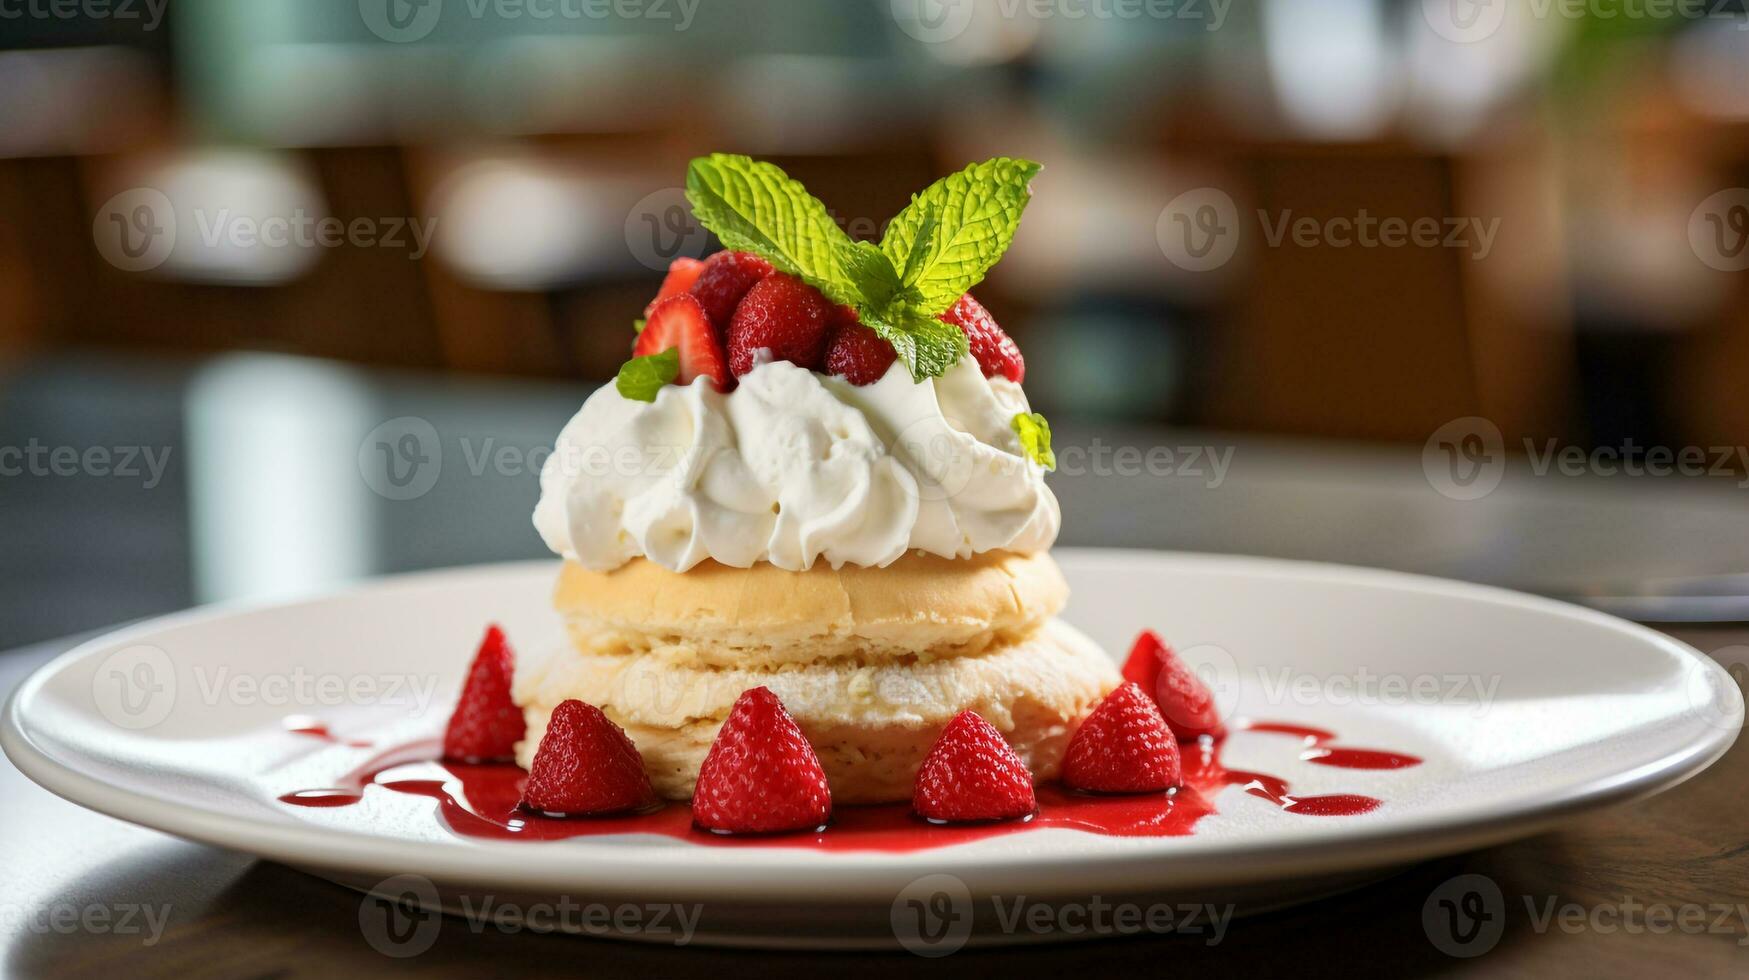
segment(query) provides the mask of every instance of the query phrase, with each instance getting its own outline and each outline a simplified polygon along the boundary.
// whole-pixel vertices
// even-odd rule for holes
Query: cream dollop
[[[917,384],[898,362],[876,383],[861,387],[778,360],[759,364],[726,396],[701,379],[688,386],[665,386],[652,403],[626,399],[610,384],[595,392],[564,428],[543,469],[534,525],[552,550],[593,570],[610,570],[640,555],[677,572],[709,558],[739,568],[761,561],[798,571],[822,559],[833,565],[885,566],[913,548],[953,559],[996,549],[1028,553],[1050,548],[1060,527],[1060,511],[1040,466],[1024,454],[1011,420],[1029,407],[1020,386],[1003,378],[987,379],[969,356],[941,376]]]

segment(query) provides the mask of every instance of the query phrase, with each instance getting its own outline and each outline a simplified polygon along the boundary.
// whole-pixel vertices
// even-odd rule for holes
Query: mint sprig
[[[679,348],[670,348],[658,353],[629,359],[620,369],[615,380],[615,387],[622,396],[631,400],[654,402],[662,387],[674,381],[679,375]]]
[[[824,205],[775,165],[738,155],[718,153],[690,162],[686,192],[696,218],[729,248],[757,253],[779,270],[803,279],[836,303],[852,306],[864,324],[891,343],[916,382],[943,374],[969,351],[963,331],[938,319],[965,291],[978,283],[1007,249],[1030,194],[1028,183],[1041,167],[1030,161],[997,157],[935,182],[894,219],[880,245],[852,240],[834,220]]]
[[[1019,439],[1026,455],[1047,470],[1055,471],[1056,461],[1051,445],[1051,435],[1049,423],[1042,414],[1034,412],[1021,412],[1012,417],[1011,424]]]

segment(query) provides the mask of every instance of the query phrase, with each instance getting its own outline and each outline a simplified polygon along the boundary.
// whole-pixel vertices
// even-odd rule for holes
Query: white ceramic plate
[[[440,731],[482,623],[498,621],[525,652],[559,643],[559,625],[546,605],[555,564],[521,563],[403,576],[288,605],[200,610],[147,622],[81,646],[44,667],[14,693],[0,728],[0,743],[19,769],[62,797],[124,820],[290,864],[360,888],[388,891],[453,910],[493,902],[678,903],[703,909],[695,941],[760,944],[917,944],[1062,938],[993,920],[991,901],[1240,902],[1242,910],[1303,900],[1376,877],[1406,863],[1528,835],[1579,811],[1652,794],[1698,772],[1728,749],[1743,721],[1743,699],[1725,672],[1690,648],[1657,633],[1592,611],[1511,592],[1395,573],[1257,559],[1063,549],[1057,554],[1075,593],[1066,617],[1120,658],[1138,628],[1155,627],[1212,678],[1228,716],[1296,722],[1336,731],[1341,742],[1420,755],[1422,766],[1384,771],[1335,769],[1303,762],[1295,739],[1240,731],[1226,745],[1226,764],[1285,776],[1298,794],[1361,793],[1385,801],[1375,812],[1349,817],[1300,816],[1229,786],[1191,837],[1121,839],[1052,828],[915,853],[843,853],[767,847],[714,847],[640,834],[542,843],[484,841],[453,836],[434,819],[432,799],[371,791],[359,806],[329,809],[286,807],[279,794],[326,784],[373,752],[285,731],[286,715],[316,715],[339,735],[387,742]],[[908,908],[949,912],[946,927],[934,919],[907,928]]]

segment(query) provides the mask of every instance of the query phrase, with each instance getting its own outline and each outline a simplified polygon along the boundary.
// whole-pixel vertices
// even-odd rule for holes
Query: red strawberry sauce
[[[360,803],[368,788],[435,799],[437,817],[452,833],[471,838],[550,841],[584,836],[637,833],[656,834],[716,846],[779,846],[848,851],[912,851],[1052,827],[1112,836],[1151,837],[1190,835],[1201,818],[1215,812],[1211,799],[1229,784],[1301,816],[1358,815],[1379,808],[1381,799],[1353,794],[1297,796],[1280,776],[1228,769],[1220,763],[1220,742],[1183,745],[1184,784],[1171,793],[1107,796],[1074,793],[1052,783],[1037,787],[1039,810],[1029,819],[984,824],[935,825],[914,817],[908,804],[837,807],[830,826],[816,832],[744,837],[716,835],[694,828],[689,806],[672,802],[652,812],[598,818],[555,818],[532,814],[517,808],[527,774],[513,764],[440,763],[441,741],[431,738],[382,751],[328,787],[292,791],[279,797],[280,802],[303,807],[340,807]],[[1234,729],[1299,738],[1306,744],[1300,759],[1325,766],[1361,769],[1399,769],[1419,764],[1421,759],[1401,753],[1329,745],[1335,734],[1321,729],[1270,722],[1240,722]]]

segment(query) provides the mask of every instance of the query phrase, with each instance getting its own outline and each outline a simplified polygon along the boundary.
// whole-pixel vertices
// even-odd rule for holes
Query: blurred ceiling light
[[[932,57],[947,64],[965,66],[1000,64],[1020,58],[1034,47],[1041,35],[1041,19],[1032,13],[1032,5],[1011,0],[890,0],[893,15],[903,33],[915,41]]]
[[[463,276],[494,288],[536,290],[571,282],[599,263],[605,245],[594,229],[610,228],[616,242],[624,223],[623,209],[616,216],[614,205],[589,185],[582,176],[534,159],[500,158],[469,162],[444,178],[432,193],[432,209],[436,217],[435,250]]]
[[[1682,101],[1697,112],[1717,117],[1736,120],[1749,118],[1749,31],[1743,17],[1702,19],[1680,34],[1669,53],[1677,93]]]
[[[152,65],[142,53],[118,47],[0,51],[0,157],[73,155],[109,152],[142,136],[151,118],[156,89]]]
[[[170,205],[176,231],[169,253],[156,272],[166,277],[198,282],[261,286],[290,282],[310,270],[324,250],[316,235],[316,224],[329,217],[325,200],[311,172],[288,154],[261,150],[205,149],[180,152],[139,165],[122,167],[105,180],[110,187],[161,192]]]
[[[1278,102],[1292,125],[1309,137],[1328,140],[1365,139],[1382,131],[1396,109],[1397,69],[1387,43],[1381,0],[1266,0],[1262,9],[1265,47]]]

